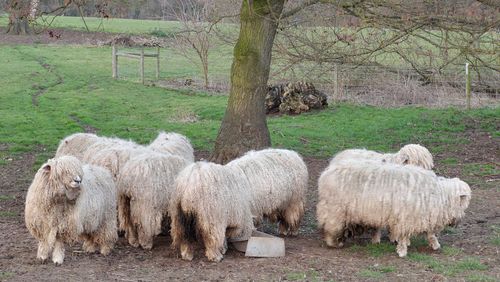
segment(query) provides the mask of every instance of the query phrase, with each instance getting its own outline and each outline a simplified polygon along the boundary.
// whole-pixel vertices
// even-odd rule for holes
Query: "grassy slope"
[[[54,151],[59,140],[68,134],[82,130],[82,123],[99,129],[99,134],[131,138],[145,144],[155,136],[158,130],[177,131],[190,137],[197,149],[211,150],[228,99],[223,96],[210,96],[203,94],[186,94],[124,81],[114,81],[110,79],[109,48],[46,46],[0,46],[0,73],[9,74],[0,76],[0,83],[3,87],[0,105],[0,143],[9,143],[10,152],[28,151],[39,145],[46,147],[48,152]],[[402,144],[413,142],[432,145],[431,151],[439,150],[440,145],[447,145],[467,141],[455,136],[465,130],[464,120],[472,118],[481,120],[486,130],[498,136],[495,130],[495,123],[500,115],[499,109],[483,109],[466,112],[454,109],[439,110],[419,108],[381,109],[359,106],[341,105],[319,112],[314,112],[298,116],[270,117],[269,124],[274,146],[296,149],[304,154],[327,157],[344,148],[363,147],[379,150],[394,150]],[[184,116],[198,116],[198,122],[186,123],[178,120]],[[45,92],[38,98],[39,106],[32,105],[32,96],[41,89]],[[64,82],[56,85],[58,75]],[[49,64],[50,72],[41,65]],[[74,121],[76,116],[81,122]]]

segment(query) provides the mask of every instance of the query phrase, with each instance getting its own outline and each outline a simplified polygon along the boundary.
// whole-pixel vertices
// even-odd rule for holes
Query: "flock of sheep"
[[[123,231],[130,246],[152,249],[153,239],[166,226],[170,226],[173,247],[179,250],[183,259],[192,261],[195,242],[201,241],[205,248],[205,255],[211,261],[221,261],[227,249],[227,239],[248,239],[255,227],[265,218],[277,224],[281,235],[296,235],[305,209],[308,174],[307,167],[299,154],[293,151],[281,149],[268,149],[250,152],[224,165],[204,161],[194,162],[193,148],[186,137],[176,133],[161,133],[151,144],[144,146],[131,141],[82,133],[71,134],[60,142],[55,158],[48,160],[37,172],[27,194],[24,220],[30,232],[38,241],[37,259],[45,261],[51,257],[55,264],[63,264],[65,243],[83,242],[83,250],[90,253],[98,251],[104,255],[109,254],[118,238],[118,231]],[[412,236],[426,232],[430,247],[437,250],[440,246],[436,236],[443,228],[460,220],[469,204],[471,190],[466,183],[456,178],[452,179],[437,176],[432,171],[433,163],[432,156],[426,148],[419,145],[410,144],[393,154],[383,154],[362,149],[345,150],[335,156],[321,175],[318,182],[319,201],[317,207],[317,219],[328,246],[341,247],[346,237],[371,230],[373,243],[380,242],[381,230],[387,227],[391,241],[397,242],[397,254],[405,256]]]

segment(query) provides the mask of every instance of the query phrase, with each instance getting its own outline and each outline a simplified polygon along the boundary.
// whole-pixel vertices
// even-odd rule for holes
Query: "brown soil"
[[[27,35],[14,35],[6,34],[6,27],[0,27],[0,44],[8,44],[12,45],[21,44],[58,44],[63,45],[72,44],[95,45],[100,45],[114,37],[116,34],[97,32],[84,32],[76,30],[51,28],[40,32],[39,34]]]
[[[437,171],[446,176],[459,176],[472,183],[473,197],[464,222],[452,233],[444,233],[439,237],[443,246],[459,248],[463,251],[457,256],[448,256],[441,251],[434,252],[426,246],[411,246],[409,252],[427,254],[446,263],[473,256],[489,267],[486,271],[466,272],[454,277],[446,277],[422,263],[397,257],[396,253],[388,252],[378,257],[370,255],[366,247],[370,239],[364,237],[349,241],[344,249],[330,249],[324,246],[315,225],[315,206],[317,201],[316,180],[329,161],[325,159],[305,158],[310,172],[310,180],[307,209],[299,237],[286,238],[286,256],[282,258],[248,258],[231,248],[221,263],[210,263],[206,259],[201,248],[197,251],[195,259],[191,262],[182,261],[170,247],[170,236],[164,235],[157,237],[153,250],[146,251],[128,246],[122,237],[114,250],[107,258],[97,254],[83,254],[79,245],[68,247],[64,264],[58,268],[51,263],[40,264],[35,260],[36,242],[25,228],[23,215],[25,195],[35,171],[33,166],[37,152],[7,157],[7,164],[0,166],[0,262],[0,280],[29,281],[67,281],[109,280],[132,281],[196,280],[329,280],[352,281],[375,279],[359,273],[364,270],[375,269],[379,266],[393,266],[395,271],[383,274],[383,280],[462,280],[472,273],[478,273],[500,280],[500,265],[499,246],[492,243],[493,230],[492,225],[500,226],[500,217],[498,181],[491,176],[483,177],[464,175],[463,165],[470,162],[499,163],[499,142],[482,132],[471,130],[464,135],[475,145],[459,148],[452,148],[436,155]],[[440,161],[451,157],[459,159],[456,165],[442,165]],[[274,225],[266,224],[260,229],[275,234]],[[208,152],[197,152],[197,159],[208,157]],[[362,245],[356,248],[349,248],[353,245]],[[0,146],[3,151],[8,146]]]

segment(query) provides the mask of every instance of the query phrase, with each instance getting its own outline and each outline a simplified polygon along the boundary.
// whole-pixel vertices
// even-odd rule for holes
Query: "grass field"
[[[110,78],[109,47],[102,48],[34,45],[30,46],[0,46],[0,73],[7,74],[0,77],[0,82],[3,86],[0,107],[2,119],[0,130],[0,143],[9,144],[8,152],[23,152],[32,150],[37,146],[42,146],[52,153],[61,138],[73,132],[82,131],[84,124],[96,128],[99,134],[131,138],[142,143],[148,143],[159,130],[176,131],[185,134],[192,139],[196,148],[202,150],[211,149],[226,106],[227,96],[211,96],[205,93],[177,92],[121,80],[115,81]],[[322,111],[295,116],[270,117],[268,121],[274,146],[295,149],[306,155],[328,157],[339,150],[354,147],[365,147],[378,150],[393,150],[406,143],[421,143],[430,146],[433,151],[439,150],[440,146],[468,142],[459,136],[464,131],[469,120],[479,120],[485,130],[497,137],[496,123],[500,114],[499,109],[483,109],[464,111],[450,108],[438,110],[412,107],[388,109],[341,104]]]

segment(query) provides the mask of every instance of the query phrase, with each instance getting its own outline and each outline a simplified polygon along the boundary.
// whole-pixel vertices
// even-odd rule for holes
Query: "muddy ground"
[[[0,239],[0,280],[27,281],[35,280],[40,281],[83,281],[94,280],[145,281],[179,279],[196,281],[231,280],[317,280],[354,281],[380,279],[385,280],[460,281],[473,277],[500,280],[500,261],[499,246],[492,241],[494,234],[493,226],[500,226],[499,174],[481,176],[466,173],[464,168],[467,163],[499,164],[499,142],[487,134],[473,128],[464,135],[470,140],[472,145],[451,148],[435,155],[436,169],[441,175],[452,177],[458,176],[469,181],[473,191],[472,200],[464,221],[456,230],[442,234],[440,240],[442,245],[460,250],[460,254],[451,256],[441,251],[433,251],[423,244],[410,247],[410,252],[431,255],[445,265],[469,257],[478,258],[488,269],[466,271],[450,276],[424,263],[407,258],[402,260],[393,251],[386,251],[380,257],[367,252],[368,236],[349,241],[344,249],[330,249],[324,246],[317,231],[314,214],[317,200],[316,181],[321,171],[326,167],[328,160],[305,157],[310,173],[307,209],[299,237],[286,238],[286,256],[282,258],[248,258],[231,248],[221,263],[209,263],[203,255],[203,249],[198,249],[195,259],[191,262],[182,261],[170,247],[170,236],[164,235],[157,237],[153,250],[146,251],[128,246],[122,237],[114,250],[107,258],[97,254],[83,254],[79,245],[69,247],[66,252],[66,259],[63,266],[56,266],[50,263],[40,264],[35,260],[36,242],[29,234],[24,224],[24,209],[25,195],[36,170],[33,166],[37,152],[7,157],[7,164],[0,166]],[[382,274],[378,278],[370,276],[370,270],[375,271],[382,267],[391,267],[392,271]],[[459,161],[452,165],[445,165],[440,161],[454,157]],[[265,232],[275,233],[275,226],[267,224],[263,228]],[[206,152],[197,152],[197,158],[208,156]],[[0,149],[7,150],[4,144]],[[388,242],[386,236],[383,241]]]

